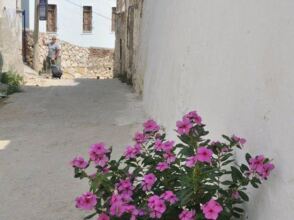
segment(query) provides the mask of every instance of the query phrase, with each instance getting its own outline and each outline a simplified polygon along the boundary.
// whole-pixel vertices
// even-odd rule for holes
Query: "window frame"
[[[93,7],[88,5],[84,6],[83,7],[83,12],[82,29],[83,33],[87,34],[88,33],[92,33],[93,31]],[[89,24],[85,24],[85,14],[88,12],[90,15],[90,26],[89,30],[84,27]]]

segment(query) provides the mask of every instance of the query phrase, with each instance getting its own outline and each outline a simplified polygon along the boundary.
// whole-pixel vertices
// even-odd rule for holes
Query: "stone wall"
[[[141,93],[143,89],[143,78],[141,74],[136,74],[136,60],[138,57],[138,53],[141,22],[142,15],[142,11],[144,0],[117,0],[116,15],[115,21],[116,25],[115,28],[116,40],[115,45],[114,68],[114,75],[120,77],[134,85],[135,91]]]
[[[62,69],[64,73],[64,77],[71,78],[99,78],[104,79],[113,77],[113,49],[97,48],[89,48],[77,46],[64,41],[58,41],[61,46],[61,56],[62,64],[61,62]],[[42,40],[43,38],[47,42],[49,42],[51,37],[50,35],[45,33],[41,33],[39,41],[39,61],[40,71],[45,62],[48,50],[47,46],[43,45]],[[31,31],[27,31],[26,34],[26,43],[27,53],[26,60],[29,65],[32,66],[33,56],[33,34]]]

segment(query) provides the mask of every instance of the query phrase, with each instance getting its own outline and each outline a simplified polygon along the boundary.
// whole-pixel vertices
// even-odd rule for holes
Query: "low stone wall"
[[[72,78],[96,78],[98,77],[102,79],[111,78],[113,77],[113,49],[97,48],[87,48],[74,45],[64,41],[59,41],[61,48],[61,64],[63,72],[65,77]],[[47,46],[44,46],[41,39],[45,39],[46,43],[50,41],[51,36],[45,33],[41,33],[39,41],[39,67],[40,67],[39,71],[42,71],[42,68],[46,59],[47,54],[48,50]],[[27,42],[26,46],[27,52],[26,60],[30,67],[33,65],[33,33],[27,30],[26,35]]]

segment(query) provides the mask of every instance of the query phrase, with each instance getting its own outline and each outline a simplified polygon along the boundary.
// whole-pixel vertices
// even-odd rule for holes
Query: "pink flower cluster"
[[[177,131],[180,135],[184,135],[184,134],[188,135],[189,134],[191,129],[194,125],[195,124],[201,124],[202,120],[202,118],[198,115],[196,111],[192,111],[183,116],[182,120],[176,122],[177,130]]]
[[[197,151],[196,155],[192,156],[187,158],[186,162],[186,166],[192,168],[190,167],[194,167],[197,162],[197,161],[202,162],[210,163],[211,162],[213,153],[212,150],[209,149],[205,147],[199,147],[197,150]]]
[[[160,197],[165,201],[170,203],[171,204],[175,204],[178,200],[177,196],[171,191],[165,191]]]
[[[195,210],[190,211],[188,210],[184,210],[180,213],[179,218],[181,220],[195,220],[196,215]]]
[[[146,191],[150,191],[154,184],[157,180],[156,176],[152,173],[148,174],[147,174],[143,177],[142,186],[143,190]]]
[[[88,162],[84,160],[84,158],[80,156],[76,156],[71,162],[71,165],[76,168],[84,169],[88,166]]]
[[[148,206],[150,210],[150,216],[151,218],[155,218],[160,219],[163,214],[166,210],[166,206],[163,199],[156,195],[152,195],[148,200]]]
[[[252,173],[256,173],[264,179],[268,179],[267,178],[272,170],[275,168],[274,164],[269,162],[270,161],[266,161],[266,159],[263,155],[259,155],[253,158],[250,158],[249,163],[250,170]]]
[[[234,136],[233,134],[232,139],[239,144],[244,145],[246,143],[246,139],[239,137],[235,135]]]
[[[101,213],[98,218],[97,220],[110,220],[110,217],[106,214],[105,213]]]
[[[147,132],[154,133],[160,130],[160,127],[154,120],[150,119],[148,120],[143,124],[144,128],[144,132]]]
[[[162,140],[158,139],[156,139],[155,144],[154,146],[156,151],[172,152],[171,151],[173,150],[175,143],[174,141],[169,141],[163,142]]]
[[[142,147],[140,146],[142,145],[136,144],[134,147],[130,146],[127,147],[124,153],[124,155],[126,158],[127,159],[133,159],[137,157],[137,156],[141,154]]]
[[[98,143],[93,145],[92,145],[89,150],[89,155],[91,160],[94,161],[95,164],[100,166],[101,167],[105,167],[109,160],[108,156],[105,154],[109,153],[109,151],[106,147],[104,143]]]
[[[133,190],[134,188],[131,181],[129,180],[131,179],[127,179],[123,180],[119,180],[121,181],[117,184],[117,189],[120,194],[124,200],[128,202],[132,200]]]
[[[135,134],[134,141],[138,144],[142,144],[146,142],[147,138],[144,133],[136,132]]]
[[[206,219],[211,220],[215,220],[217,219],[219,215],[223,210],[222,206],[216,201],[216,200],[212,199],[209,201],[201,207],[201,208]]]
[[[124,214],[127,213],[131,215],[131,216],[130,220],[136,220],[138,216],[140,216],[144,215],[144,213],[143,211],[136,208],[136,206],[127,203],[130,201],[124,199],[126,198],[119,194],[113,194],[110,201],[110,215],[113,216],[120,217]]]
[[[97,196],[94,194],[90,192],[87,192],[83,194],[75,199],[76,205],[76,207],[85,210],[91,210],[96,206],[97,202]]]

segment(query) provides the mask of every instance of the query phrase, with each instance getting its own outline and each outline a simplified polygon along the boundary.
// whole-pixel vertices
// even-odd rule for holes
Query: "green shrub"
[[[2,73],[1,78],[1,83],[6,84],[8,85],[7,94],[11,94],[13,93],[20,92],[21,90],[21,86],[23,82],[23,77],[16,73],[17,72],[11,71],[9,71],[5,73]]]

